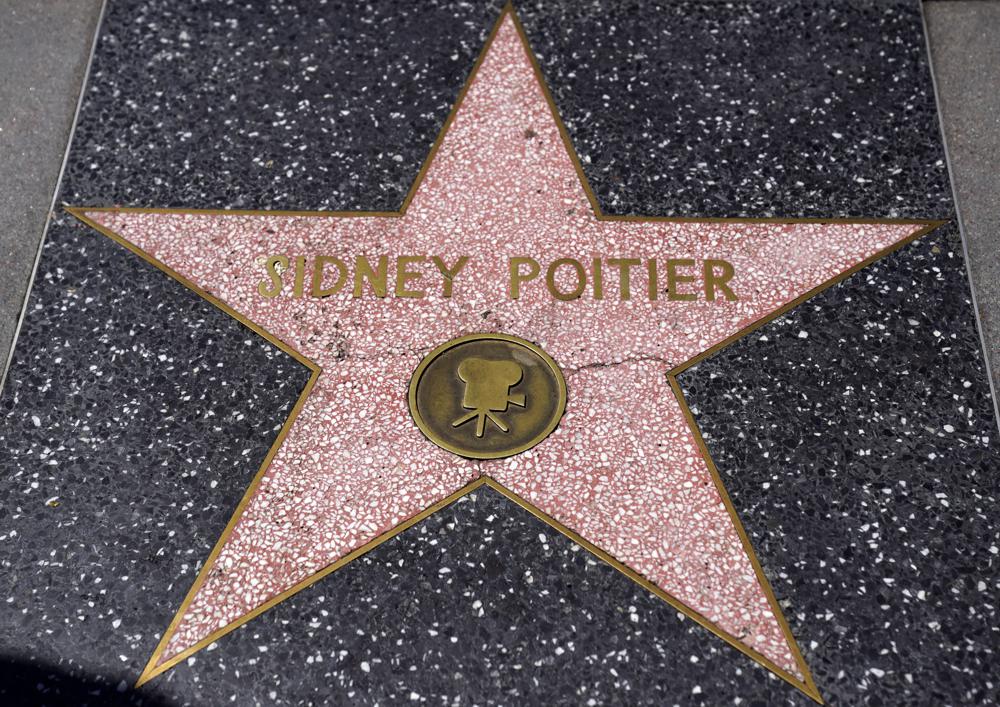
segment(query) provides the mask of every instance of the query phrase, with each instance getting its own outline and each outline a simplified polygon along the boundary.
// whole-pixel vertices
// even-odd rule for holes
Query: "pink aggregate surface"
[[[91,211],[90,216],[217,297],[322,367],[322,374],[162,656],[161,663],[485,473],[615,557],[749,647],[801,678],[800,670],[667,380],[667,371],[872,255],[913,233],[914,225],[600,221],[595,218],[517,33],[508,18],[503,25],[405,217],[300,217]],[[558,429],[537,447],[509,459],[476,462],[455,457],[425,439],[410,420],[406,397],[409,377],[426,352],[453,337],[479,331],[510,333],[538,343],[563,367],[569,385],[568,409]],[[544,265],[559,257],[575,257],[589,268],[592,257],[723,258],[734,264],[736,301],[647,301],[644,268],[633,270],[632,300],[620,300],[615,269],[604,270],[604,299],[596,300],[589,289],[576,302],[555,301],[540,278],[524,284],[520,300],[509,299],[507,257],[531,256]],[[464,254],[471,260],[455,280],[453,297],[443,298],[441,277],[430,263],[420,263],[422,299],[376,298],[369,289],[357,300],[346,290],[325,299],[292,297],[289,271],[281,295],[270,300],[257,294],[265,256],[280,255],[389,256],[391,276],[398,255],[440,255],[449,265]],[[557,280],[569,290],[568,268]]]

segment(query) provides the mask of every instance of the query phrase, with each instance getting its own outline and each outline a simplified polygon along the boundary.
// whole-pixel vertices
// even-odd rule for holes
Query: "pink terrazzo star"
[[[261,479],[202,573],[143,677],[148,680],[240,623],[246,616],[480,477],[489,477],[645,578],[713,630],[814,697],[815,688],[715,477],[668,373],[868,259],[910,238],[926,223],[699,222],[618,220],[595,215],[511,13],[506,13],[412,200],[401,215],[239,215],[131,210],[79,210],[83,218],[144,252],[316,364],[322,370]],[[563,368],[569,387],[567,411],[557,431],[535,447],[512,458],[479,462],[458,458],[426,440],[410,419],[406,396],[409,377],[426,352],[453,337],[480,331],[510,333],[537,343]],[[303,289],[309,290],[313,256],[376,257],[435,254],[447,265],[469,256],[446,298],[443,278],[429,260],[415,265],[423,298],[375,297],[369,286],[355,298],[350,284],[329,298],[295,297],[294,268],[284,273],[281,294],[270,299],[259,292],[267,256],[308,256]],[[582,262],[592,282],[594,258],[725,259],[735,268],[729,285],[738,299],[675,301],[658,284],[656,301],[650,300],[645,268],[633,268],[632,298],[623,300],[616,270],[605,270],[602,299],[589,287],[574,302],[554,299],[544,283],[544,265],[567,256]],[[508,257],[530,256],[543,265],[542,276],[522,284],[519,300],[510,298]],[[555,283],[564,290],[573,289],[572,269],[562,268]]]

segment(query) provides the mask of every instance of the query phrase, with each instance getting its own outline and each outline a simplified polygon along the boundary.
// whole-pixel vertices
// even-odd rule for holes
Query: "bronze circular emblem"
[[[409,389],[409,406],[412,417],[425,436],[439,446],[464,457],[480,459],[500,458],[516,454],[535,446],[556,428],[565,410],[567,391],[564,377],[556,363],[536,345],[516,337],[502,334],[473,334],[454,339],[436,348],[422,360],[411,378]]]

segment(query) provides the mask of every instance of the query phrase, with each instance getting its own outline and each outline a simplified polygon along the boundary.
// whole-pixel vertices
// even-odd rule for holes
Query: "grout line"
[[[14,352],[26,314],[46,238],[53,219],[57,200],[61,192],[63,180],[71,148],[73,144],[82,106],[89,82],[94,59],[109,0],[102,0],[91,42],[89,54],[80,87],[77,101],[59,172],[53,188],[52,196],[34,258],[17,321],[0,377],[0,393],[2,393],[13,358]]]
[[[961,243],[967,280],[980,344],[980,350],[985,368],[991,396],[995,422],[1000,432],[1000,407],[989,354],[983,328],[975,286],[972,274],[971,263],[965,229],[955,185],[954,171],[944,126],[944,115],[941,109],[940,93],[934,67],[926,14],[923,1],[918,1],[919,6],[926,52],[937,114],[937,124],[944,152],[954,210]]]

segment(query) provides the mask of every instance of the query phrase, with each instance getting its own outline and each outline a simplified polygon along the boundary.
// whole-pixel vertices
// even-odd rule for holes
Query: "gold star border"
[[[593,191],[513,5],[509,2],[500,13],[452,108],[398,211],[325,211],[190,209],[113,207],[64,207],[66,211],[88,226],[117,242],[260,335],[309,369],[311,375],[241,500],[137,681],[138,688],[249,621],[475,490],[485,486],[503,495],[676,609],[820,704],[824,703],[735,509],[684,396],[677,375],[878,260],[929,233],[948,221],[936,220],[822,218],[777,218],[650,217],[604,214]],[[297,216],[328,218],[374,217],[397,218],[404,216],[471,86],[503,20],[510,16],[528,55],[537,80],[596,218],[603,221],[670,222],[877,224],[914,225],[916,232],[830,279],[708,349],[668,371],[667,378],[698,445],[701,454],[788,643],[804,681],[745,644],[614,557],[491,478],[483,476],[375,538],[160,664],[160,659],[185,612],[203,584],[216,559],[242,515],[320,375],[321,368],[298,351],[131,242],[88,217],[86,213],[103,212],[222,215]]]

